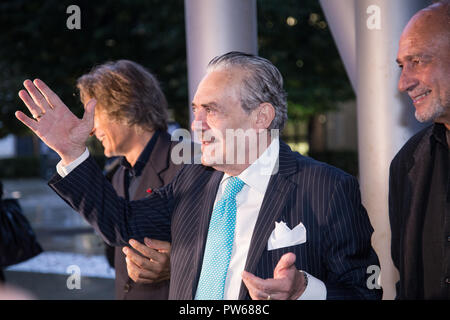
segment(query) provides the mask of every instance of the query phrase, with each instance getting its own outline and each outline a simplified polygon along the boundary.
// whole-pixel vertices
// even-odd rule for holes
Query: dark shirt
[[[125,256],[121,250],[121,247],[110,247],[112,251],[113,255],[111,260],[114,261],[114,266],[116,270],[116,299],[125,300],[131,299],[136,300],[159,299],[167,299],[168,293],[168,282],[164,281],[152,284],[136,284],[128,275],[125,260]],[[136,199],[137,195],[142,195],[142,190],[137,189],[142,186],[141,179],[148,179],[148,174],[145,174],[145,167],[149,165],[150,158],[161,132],[156,131],[139,156],[133,167],[124,157],[119,157],[119,163],[124,175],[118,174],[118,178],[115,182],[115,188],[119,195],[123,195],[128,200]],[[118,180],[123,175],[123,181]],[[123,183],[123,189],[121,188],[120,183]]]
[[[149,159],[157,140],[159,135],[159,131],[155,131],[152,137],[140,155],[133,167],[128,162],[125,157],[122,158],[120,163],[125,169],[124,180],[124,184],[125,196],[126,200],[130,200],[130,199],[136,190],[135,189],[139,184],[142,172],[146,165]]]
[[[450,276],[450,167],[450,153],[446,135],[447,135],[445,126],[441,124],[436,124],[430,137],[431,149],[431,170],[432,174],[423,226],[422,243],[423,285],[424,299],[449,299],[450,286],[449,282]]]

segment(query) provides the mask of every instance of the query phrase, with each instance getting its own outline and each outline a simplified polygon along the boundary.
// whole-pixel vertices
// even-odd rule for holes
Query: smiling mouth
[[[422,100],[431,93],[431,90],[429,90],[424,93],[415,97],[412,97],[413,103],[416,103],[421,101]]]

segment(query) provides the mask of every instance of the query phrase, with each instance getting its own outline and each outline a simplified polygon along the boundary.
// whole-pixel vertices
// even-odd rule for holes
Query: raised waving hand
[[[33,81],[27,80],[24,81],[24,86],[26,90],[19,90],[19,96],[26,105],[32,116],[32,119],[20,111],[15,112],[16,117],[33,131],[45,144],[58,153],[62,160],[65,166],[80,156],[85,150],[85,144],[94,126],[94,112],[96,101],[92,98],[85,106],[85,112],[82,119],[77,118],[60,99],[43,81],[37,79]]]

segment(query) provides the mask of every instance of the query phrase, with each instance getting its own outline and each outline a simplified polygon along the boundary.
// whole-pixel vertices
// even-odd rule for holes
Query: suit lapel
[[[259,262],[261,256],[266,246],[271,233],[274,229],[275,223],[279,218],[285,205],[294,192],[297,185],[288,178],[298,171],[297,160],[288,146],[281,141],[280,142],[279,169],[277,174],[273,175],[269,182],[253,233],[245,266],[245,270],[251,273],[254,273]],[[244,283],[241,281],[239,300],[245,299],[248,291]]]
[[[144,170],[138,178],[139,180],[136,187],[130,188],[130,199],[135,200],[141,199],[148,196],[147,189],[149,188],[153,189],[158,188],[164,185],[163,181],[159,175],[151,165],[147,165]],[[159,181],[159,183],[155,182]],[[152,182],[151,184],[150,186],[150,182]]]
[[[209,224],[213,208],[214,203],[221,179],[223,178],[224,172],[214,171],[211,176],[211,177],[207,183],[204,187],[205,193],[203,205],[200,210],[199,216],[199,220],[198,237],[196,243],[196,247],[194,252],[193,267],[196,271],[194,274],[194,279],[192,289],[192,299],[195,297],[198,281],[200,275],[203,258],[204,248],[206,243],[206,239],[209,227]]]
[[[170,158],[171,154],[170,150],[171,144],[171,139],[169,134],[165,132],[160,132],[156,142],[149,159],[150,163],[154,170],[158,175],[162,172],[168,168],[171,160]]]
[[[423,195],[429,185],[428,181],[430,176],[429,171],[431,158],[430,137],[432,131],[430,130],[421,140],[413,155],[413,161],[409,165],[408,177],[411,183],[412,189],[411,208],[416,207],[424,199]]]
[[[411,196],[410,201],[410,210],[411,215],[418,217],[422,216],[425,209],[424,206],[424,199],[428,198],[424,195],[428,195],[427,189],[429,188],[431,175],[430,176],[431,158],[430,137],[433,130],[429,130],[429,132],[422,138],[413,155],[413,161],[409,162],[408,179],[411,190],[410,191]]]
[[[421,252],[416,248],[421,248],[422,233],[422,229],[431,179],[431,158],[430,137],[432,133],[432,128],[424,136],[419,143],[408,166],[409,168],[407,176],[408,184],[408,189],[404,191],[409,195],[409,207],[407,211],[408,215],[405,219],[405,223],[403,231],[405,235],[402,240],[402,247],[405,248],[405,256],[409,257],[409,261],[405,265],[405,274],[419,275],[413,279],[405,279],[404,284],[406,292],[417,292],[421,290],[418,285],[422,280],[415,279],[421,275],[421,264],[420,260]]]
[[[162,172],[169,167],[170,155],[170,136],[165,132],[159,132],[158,136],[146,166],[144,168],[135,185],[130,187],[130,199],[134,200],[143,198],[147,196],[146,190],[149,188],[158,188],[164,186],[164,180],[161,176]],[[152,186],[148,183],[152,181]]]

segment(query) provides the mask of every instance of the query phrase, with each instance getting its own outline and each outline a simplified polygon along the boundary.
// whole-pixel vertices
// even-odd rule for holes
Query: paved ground
[[[25,213],[36,233],[39,241],[46,253],[19,265],[13,266],[4,272],[8,283],[29,291],[39,299],[114,299],[114,271],[109,267],[103,254],[104,246],[100,238],[87,223],[48,187],[46,181],[39,179],[25,179],[21,180],[3,180],[5,197],[17,197]],[[79,267],[80,281],[80,288],[68,289],[68,282],[74,284],[73,271],[66,269],[72,265]],[[69,288],[75,286],[69,284]]]
[[[48,274],[29,272],[22,272],[6,271],[5,274],[8,284],[24,289],[33,294],[34,297],[41,300],[109,300],[114,299],[114,283],[112,279],[108,279],[91,277],[81,277],[80,282],[80,289],[74,286],[72,290],[67,288],[68,275]]]

